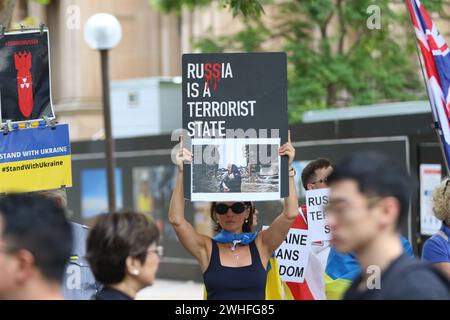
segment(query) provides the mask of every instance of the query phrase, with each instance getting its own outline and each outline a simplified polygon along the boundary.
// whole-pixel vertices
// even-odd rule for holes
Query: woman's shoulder
[[[133,299],[124,293],[118,290],[105,286],[93,296],[93,300],[133,300]]]

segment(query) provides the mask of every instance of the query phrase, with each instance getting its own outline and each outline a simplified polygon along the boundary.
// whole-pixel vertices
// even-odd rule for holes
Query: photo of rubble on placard
[[[222,143],[216,144],[196,145],[195,148],[201,148],[201,152],[196,152],[204,156],[203,162],[194,160],[192,167],[192,193],[195,199],[199,199],[198,197],[221,200],[233,199],[235,200],[249,196],[256,200],[261,200],[270,198],[276,194],[279,196],[280,187],[279,178],[279,159],[278,152],[279,144],[267,144],[249,143],[242,139],[237,139],[233,140],[227,140]]]

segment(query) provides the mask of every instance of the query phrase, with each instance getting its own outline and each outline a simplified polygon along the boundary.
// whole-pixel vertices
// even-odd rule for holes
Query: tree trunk
[[[332,107],[336,105],[337,101],[337,91],[336,84],[328,84],[327,89],[327,107]]]
[[[13,11],[16,5],[17,0],[0,0],[0,24],[4,26],[5,28],[9,28],[12,16]]]

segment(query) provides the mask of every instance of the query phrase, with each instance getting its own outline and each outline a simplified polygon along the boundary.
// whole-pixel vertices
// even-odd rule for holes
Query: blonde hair
[[[432,198],[433,206],[433,211],[436,218],[442,221],[448,226],[450,222],[450,182],[448,182],[449,178],[445,178],[438,187],[434,190]]]

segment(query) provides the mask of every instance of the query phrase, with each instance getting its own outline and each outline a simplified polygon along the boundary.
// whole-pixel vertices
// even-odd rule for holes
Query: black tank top
[[[254,241],[249,244],[252,262],[252,265],[241,267],[230,267],[222,266],[220,262],[219,249],[216,241],[212,240],[212,249],[210,261],[208,268],[203,274],[204,283],[206,288],[208,300],[265,300],[265,292],[267,273],[261,262],[259,253]]]

